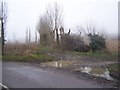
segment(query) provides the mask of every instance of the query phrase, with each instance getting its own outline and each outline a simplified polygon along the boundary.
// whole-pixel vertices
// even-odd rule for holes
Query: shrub
[[[81,52],[85,52],[90,51],[90,47],[84,43],[82,38],[76,35],[62,35],[61,40],[61,48],[65,50],[71,50]]]
[[[104,37],[96,34],[91,35],[93,34],[90,34],[88,35],[91,41],[90,45],[92,50],[92,52],[94,52],[98,50],[101,50],[106,48],[105,39]]]

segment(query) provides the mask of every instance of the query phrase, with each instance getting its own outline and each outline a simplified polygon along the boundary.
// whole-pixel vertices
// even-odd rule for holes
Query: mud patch
[[[102,77],[108,80],[113,80],[113,79],[110,75],[109,70],[107,68],[97,67],[82,67],[79,69],[75,69],[75,71],[80,72],[86,73],[94,76],[101,77]]]
[[[74,61],[51,61],[53,62],[42,63],[41,65],[45,66],[49,66],[57,68],[62,68],[69,67],[77,65],[76,63],[78,63],[78,62]],[[79,64],[80,63],[81,63],[80,61]]]
[[[108,74],[110,74],[108,69],[104,67],[105,68],[101,67],[92,67],[84,66],[83,68],[82,63],[84,62],[80,61],[51,61],[53,62],[49,62],[43,63],[40,65],[45,66],[57,68],[62,68],[60,69],[64,68],[68,68],[73,71],[79,72],[86,73],[93,76],[102,77],[108,80],[113,80],[113,78]]]

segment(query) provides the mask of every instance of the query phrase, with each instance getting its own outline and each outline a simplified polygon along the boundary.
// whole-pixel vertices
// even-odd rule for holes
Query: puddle
[[[78,70],[81,72],[82,72],[92,75],[105,78],[105,79],[109,80],[113,80],[113,79],[109,74],[109,70],[106,68],[96,67],[92,68],[94,67],[90,68],[92,67],[82,67],[79,69],[75,69]]]
[[[81,67],[80,71],[81,69],[81,72],[88,73],[89,74],[92,69],[89,67]]]
[[[42,65],[47,66],[58,67],[56,68],[60,67],[58,68],[67,67],[73,66],[71,65],[75,62],[73,61],[54,61],[52,62],[42,63]]]
[[[105,78],[108,80],[113,80],[113,79],[109,74],[109,70],[106,68],[105,72],[101,74],[93,73],[93,75]]]
[[[106,78],[108,80],[113,80],[111,76],[110,78],[109,71],[107,68],[99,67],[82,67],[80,66],[82,62],[78,61],[54,61],[50,62],[42,63],[43,66],[49,66],[57,68],[66,68],[70,67],[70,69],[75,71],[78,72],[82,72],[95,76]]]

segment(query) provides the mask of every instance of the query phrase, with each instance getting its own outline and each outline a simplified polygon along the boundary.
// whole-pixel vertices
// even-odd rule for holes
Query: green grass
[[[82,52],[70,51],[66,51],[56,48],[58,49],[54,48],[44,47],[40,47],[38,52],[40,53],[38,54],[44,54],[49,52],[52,53],[66,54],[67,54],[75,56],[75,55],[84,57],[88,57],[93,58],[107,60],[118,60],[118,53],[116,52],[100,51],[94,52],[95,53],[91,52]]]
[[[10,61],[23,62],[28,62],[33,61],[42,62],[53,61],[54,59],[54,57],[47,54],[49,53],[47,52],[52,53],[50,52],[55,52],[58,50],[56,49],[51,48],[49,47],[39,47],[39,49],[35,52],[29,53],[26,55],[22,54],[24,55],[20,55],[19,53],[17,54],[14,52],[13,51],[11,55],[11,53],[7,54],[6,54],[2,57],[3,59],[3,61]]]
[[[67,54],[75,56],[87,57],[90,58],[88,57],[92,58],[108,60],[117,60],[118,58],[118,54],[114,52],[108,52],[102,51],[91,53],[93,52],[80,52],[70,51],[66,51],[62,50],[59,48],[46,47],[40,46],[36,52],[32,52],[31,54],[27,55],[21,55],[17,54],[17,56],[14,51],[12,54],[10,53],[3,56],[3,60],[8,61],[25,61],[23,62],[30,61],[36,61],[34,60],[39,61],[53,61],[54,59],[55,58],[47,54],[50,53],[56,54],[54,53],[63,54]]]
[[[39,47],[37,54],[41,55],[39,54],[45,54],[49,52],[55,52],[55,49],[48,47]]]
[[[38,50],[37,54],[41,54],[52,53],[64,53],[64,51],[59,48],[46,47],[40,46]]]
[[[118,53],[114,52],[108,52],[101,51],[97,52],[93,52],[95,53],[89,52],[66,52],[73,55],[81,56],[85,57],[83,56],[88,57],[92,57],[98,59],[103,59],[116,60],[118,59]]]
[[[114,63],[116,64],[112,64],[108,65],[108,68],[110,72],[116,72],[120,71],[120,65],[119,67],[118,63]]]
[[[54,57],[47,55],[40,55],[32,54],[28,56],[29,55],[16,55],[12,54],[10,55],[5,55],[1,58],[3,58],[3,61],[9,61],[22,62],[27,62],[31,61],[40,62],[53,61],[54,59]]]

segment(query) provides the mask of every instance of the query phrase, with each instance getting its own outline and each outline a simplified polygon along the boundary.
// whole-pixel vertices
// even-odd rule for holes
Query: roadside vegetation
[[[120,67],[119,66],[120,64],[118,63],[114,63],[116,64],[112,64],[108,65],[108,68],[110,72],[110,75],[119,79]]]
[[[32,35],[30,28],[27,28],[26,30],[26,34],[25,43],[19,43],[14,41],[14,43],[10,43],[8,42],[4,44],[5,40],[4,36],[3,39],[2,46],[3,55],[2,57],[3,61],[22,62],[40,63],[54,61],[58,61],[58,59],[60,64],[63,59],[64,62],[65,64],[69,62],[64,61],[66,58],[67,60],[67,56],[80,57],[87,59],[85,62],[89,62],[86,64],[93,63],[95,58],[96,62],[97,61],[99,61],[99,63],[97,62],[97,66],[101,62],[105,61],[107,62],[111,61],[117,63],[118,57],[118,41],[117,39],[113,41],[105,37],[107,36],[99,31],[105,30],[102,28],[103,29],[99,29],[94,25],[90,24],[86,26],[79,25],[74,28],[76,28],[74,31],[76,30],[77,33],[71,33],[72,29],[70,27],[67,31],[65,28],[66,28],[63,24],[62,10],[58,4],[56,2],[53,6],[51,5],[47,8],[45,13],[42,15],[38,21],[37,28],[36,26],[36,31],[39,35],[40,40],[35,32],[35,39],[33,42],[31,39],[31,33]],[[118,66],[115,64],[109,64],[111,65],[106,65],[110,71],[111,74],[114,75],[118,72]],[[97,68],[95,71],[101,70]],[[79,60],[80,62],[80,58],[78,58]],[[63,57],[61,56],[64,55]],[[91,62],[90,60],[91,58]]]
[[[55,61],[54,55],[53,57],[51,54],[65,54],[69,55],[78,56],[90,58],[94,58],[100,60],[98,59],[102,60],[111,61],[111,60],[116,61],[118,60],[118,53],[116,52],[111,52],[106,50],[102,51],[92,52],[91,51],[87,52],[80,52],[65,50],[63,50],[59,48],[47,47],[39,46],[39,44],[36,44],[32,43],[28,45],[26,44],[18,44],[12,43],[14,44],[6,44],[5,47],[5,55],[3,55],[3,61],[14,61],[18,62],[16,61],[23,62],[35,61],[39,62],[37,61],[42,62],[51,61]]]
[[[5,49],[5,55],[3,55],[3,61],[8,61],[23,62],[43,62],[50,61],[54,60],[54,57],[47,54],[48,51],[52,51],[50,49],[46,48],[38,48],[40,47],[36,44],[32,44],[34,43],[28,45],[26,44],[6,44]]]
[[[68,52],[69,54],[74,55],[85,57],[91,58],[95,58],[99,60],[99,59],[102,60],[106,60],[111,61],[112,60],[117,61],[118,59],[118,53],[116,52],[112,52],[102,51],[98,51],[93,53],[91,52]]]

